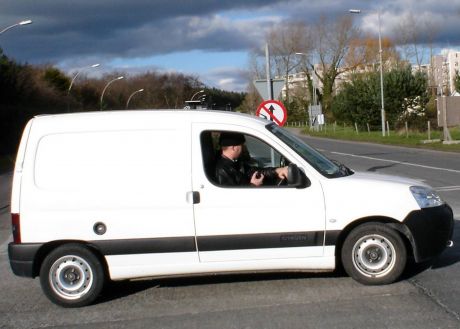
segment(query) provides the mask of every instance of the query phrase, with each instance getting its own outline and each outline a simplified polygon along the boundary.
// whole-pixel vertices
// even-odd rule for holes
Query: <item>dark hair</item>
[[[245,143],[245,138],[243,134],[232,132],[223,132],[220,134],[219,141],[219,145],[222,146],[234,146],[241,145]]]

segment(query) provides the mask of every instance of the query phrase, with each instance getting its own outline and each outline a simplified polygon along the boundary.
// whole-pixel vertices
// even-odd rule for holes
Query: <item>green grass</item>
[[[338,126],[328,126],[320,132],[305,126],[302,129],[305,134],[312,136],[323,137],[343,140],[347,140],[385,144],[431,149],[446,151],[460,152],[460,144],[454,144],[448,145],[441,142],[423,143],[423,141],[428,140],[428,132],[408,131],[407,135],[405,129],[398,131],[390,131],[389,136],[382,137],[382,131],[376,131],[358,130],[358,134],[354,127],[347,127],[336,125]],[[450,128],[450,133],[453,140],[460,140],[460,127]],[[431,140],[440,139],[442,138],[442,129],[432,130],[431,131]]]

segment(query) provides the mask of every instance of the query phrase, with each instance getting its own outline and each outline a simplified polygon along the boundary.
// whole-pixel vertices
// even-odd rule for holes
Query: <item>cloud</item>
[[[103,0],[94,1],[82,0],[70,2],[45,0],[39,1],[20,1],[8,0],[1,7],[0,22],[16,22],[21,15],[34,20],[34,26],[25,32],[5,35],[7,48],[12,50],[20,60],[35,62],[59,61],[63,57],[75,57],[87,54],[94,54],[114,56],[133,56],[152,55],[194,49],[218,49],[222,51],[246,48],[255,38],[259,26],[263,26],[266,22],[255,20],[251,22],[226,19],[216,13],[231,9],[242,9],[262,8],[281,0],[235,0],[231,1],[221,0],[217,1],[205,0],[200,1],[172,0],[137,0],[133,1],[115,0],[111,1]],[[249,23],[258,25],[250,28]]]
[[[242,92],[246,91],[248,83],[250,82],[248,70],[243,69],[235,67],[220,67],[222,68],[217,68],[207,73],[201,77],[206,84],[212,86],[216,86],[221,89]]]
[[[303,20],[308,23],[314,23],[323,15],[335,17],[349,15],[348,10],[352,8],[362,9],[362,14],[354,16],[355,22],[365,32],[376,36],[378,29],[378,17],[374,10],[380,10],[382,35],[396,39],[399,24],[411,14],[419,21],[420,26],[425,27],[431,24],[436,32],[435,41],[438,47],[454,47],[460,43],[460,0],[383,0],[378,3],[360,0],[196,0],[96,0],[39,0],[3,0],[0,4],[0,22],[6,26],[24,19],[32,19],[34,24],[13,29],[1,35],[0,44],[6,54],[21,62],[54,64],[65,70],[98,62],[119,63],[122,69],[134,72],[144,69],[171,69],[160,64],[130,67],[121,65],[122,61],[131,62],[137,58],[149,58],[199,50],[205,54],[211,52],[244,52],[262,45],[269,28],[285,19]],[[197,72],[219,86],[231,86],[239,89],[243,84],[238,72],[243,68],[224,69],[220,63],[216,69]]]

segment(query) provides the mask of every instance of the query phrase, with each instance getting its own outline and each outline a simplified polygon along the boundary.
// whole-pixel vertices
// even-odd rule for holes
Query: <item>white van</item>
[[[420,182],[402,178],[355,172],[328,159],[285,130],[270,122],[249,115],[212,111],[151,110],[69,114],[34,117],[26,126],[19,148],[14,173],[11,209],[14,242],[9,244],[9,257],[12,270],[17,276],[39,277],[44,292],[54,303],[68,307],[88,305],[99,295],[105,281],[169,275],[270,270],[299,270],[314,271],[333,270],[341,263],[350,276],[365,284],[386,284],[397,280],[403,271],[409,256],[420,262],[438,255],[449,245],[453,230],[453,212],[431,188]],[[219,185],[215,178],[215,164],[220,155],[216,141],[222,132],[242,133],[246,141],[245,161],[258,168],[288,166],[288,181],[268,182],[260,187]]]

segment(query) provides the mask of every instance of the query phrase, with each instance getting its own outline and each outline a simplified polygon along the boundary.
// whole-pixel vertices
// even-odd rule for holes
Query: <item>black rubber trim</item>
[[[320,246],[324,245],[324,231],[315,231],[313,232],[291,232],[233,235],[197,236],[198,250],[201,251],[237,250],[246,249],[273,248]],[[195,237],[168,237],[166,238],[140,239],[91,241],[90,243],[100,250],[102,254],[107,255],[139,254],[150,253],[196,252]],[[333,232],[333,239],[329,239],[330,243],[335,242],[337,233]]]
[[[130,239],[108,240],[90,241],[89,243],[97,247],[103,255],[112,255],[135,254],[158,253],[189,252],[195,252],[196,250],[195,238],[193,236],[189,237],[170,237],[146,239]]]
[[[419,262],[427,260],[441,253],[446,247],[448,241],[452,239],[454,224],[453,213],[451,208],[446,204],[438,207],[426,208],[409,213],[403,222],[408,228],[410,232],[410,236],[408,236],[414,250],[415,260]]]
[[[18,276],[29,277],[33,277],[33,264],[37,253],[40,248],[43,244],[16,244],[11,242],[8,246],[8,253],[11,267],[14,274]]]
[[[293,232],[273,233],[255,234],[233,235],[203,236],[198,236],[197,239],[198,247],[199,251],[239,250],[244,249],[280,248],[295,247],[300,247],[323,246],[324,242],[324,231],[315,231],[311,232]]]
[[[331,231],[326,231],[325,238],[325,246],[335,246],[337,243],[339,236],[342,231],[340,230],[329,230]]]
[[[328,245],[335,245],[340,231],[317,231],[310,232],[290,232],[232,235],[204,236],[197,237],[198,249],[202,251],[236,250],[247,249],[279,248],[298,247],[308,247]],[[99,250],[104,256],[113,255],[144,254],[159,253],[192,252],[196,252],[197,248],[194,235],[185,237],[171,237],[144,239],[95,240],[85,242]],[[33,268],[35,259],[38,251],[44,244],[32,244],[24,243],[20,244],[10,243],[8,249],[10,264],[14,274],[20,276],[33,277]]]

